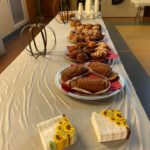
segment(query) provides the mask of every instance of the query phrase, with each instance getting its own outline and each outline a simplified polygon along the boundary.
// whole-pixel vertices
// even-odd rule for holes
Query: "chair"
[[[54,13],[54,14],[58,14],[56,17],[56,18],[59,23],[64,22],[62,23],[67,23],[69,20],[72,13],[70,12],[71,10],[71,1],[69,0],[55,0],[54,3],[54,7],[53,6],[54,10],[53,9]],[[57,13],[56,11],[55,7],[56,8],[58,8]],[[57,17],[58,16],[60,17]]]

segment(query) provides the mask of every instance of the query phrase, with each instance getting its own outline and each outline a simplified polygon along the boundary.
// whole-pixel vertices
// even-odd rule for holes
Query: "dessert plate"
[[[69,52],[68,53],[67,47],[64,51],[64,54],[67,59],[72,62],[77,63],[81,63],[94,62],[96,61],[101,62],[107,64],[113,64],[113,61],[114,59],[120,57],[118,55],[113,53],[112,55],[115,55],[113,57],[115,58],[110,58],[111,59],[108,58],[104,59],[94,60],[90,59],[84,62],[82,60],[81,62],[75,59],[73,59],[68,56]],[[110,56],[110,57],[112,56],[110,54]],[[108,56],[108,57],[109,57],[109,56]]]
[[[102,42],[100,41],[105,42],[107,41],[107,39],[105,33],[102,31],[102,35],[104,36],[103,39],[94,41],[92,42]],[[68,41],[72,43],[73,44],[77,44],[77,42],[75,42],[68,37],[70,36],[67,36]]]
[[[123,77],[120,74],[119,77],[119,83],[120,83],[122,87],[120,89],[116,90],[109,91],[103,94],[99,95],[91,94],[93,95],[87,94],[86,94],[78,92],[69,92],[63,89],[62,86],[61,75],[62,71],[68,67],[69,66],[62,68],[56,75],[55,79],[55,83],[58,89],[65,94],[71,97],[82,100],[87,100],[91,101],[96,100],[100,100],[104,99],[109,98],[117,94],[123,89],[125,85],[125,81]]]

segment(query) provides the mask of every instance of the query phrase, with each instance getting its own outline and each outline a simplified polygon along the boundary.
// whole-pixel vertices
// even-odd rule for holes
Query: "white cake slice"
[[[44,150],[62,150],[74,144],[76,140],[76,134],[75,129],[72,125],[68,119],[65,115],[61,115],[56,117],[38,124],[37,126],[41,139],[41,140],[43,144]]]
[[[98,113],[99,112],[93,112],[92,115],[91,119],[96,135],[98,139],[98,142],[114,141],[115,140],[127,139],[128,138],[130,134],[130,130],[128,125],[126,121],[119,110],[116,110],[113,109],[109,110],[105,110]]]

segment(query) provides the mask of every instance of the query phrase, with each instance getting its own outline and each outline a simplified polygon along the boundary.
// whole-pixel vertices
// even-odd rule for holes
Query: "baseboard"
[[[7,51],[0,51],[0,56],[4,55],[6,52]]]
[[[5,47],[4,46],[3,41],[0,36],[0,56],[4,54],[5,52]]]
[[[3,38],[4,43],[10,40],[20,33],[22,28],[30,22],[27,22],[27,23],[23,25],[14,31]]]

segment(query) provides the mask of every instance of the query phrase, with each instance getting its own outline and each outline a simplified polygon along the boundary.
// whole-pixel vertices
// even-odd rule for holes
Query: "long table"
[[[123,76],[126,82],[124,90],[115,96],[110,98],[98,101],[93,101],[93,102],[77,100],[70,97],[58,90],[55,84],[55,77],[57,72],[63,67],[72,63],[65,58],[64,51],[66,46],[71,44],[70,43],[67,38],[70,30],[69,24],[58,24],[54,18],[48,25],[54,29],[57,39],[57,45],[53,55],[36,59],[28,55],[25,50],[7,67],[7,69],[0,74],[0,146],[0,150],[41,150],[43,149],[40,137],[36,125],[41,122],[61,114],[66,114],[76,128],[78,137],[76,144],[69,148],[71,150],[104,150],[108,149],[115,150],[148,150],[150,147],[150,123],[137,96],[134,88],[122,64],[120,59],[114,60],[113,69]],[[90,119],[93,111],[98,111],[110,108],[115,108],[120,109],[127,120],[131,129],[131,137],[127,140],[103,143],[98,143]],[[83,23],[101,23],[104,32],[106,37],[106,41],[113,51],[117,53],[102,19],[98,18],[93,20],[83,20]],[[39,35],[35,38],[40,45],[40,39]],[[47,38],[51,40],[51,36]]]

